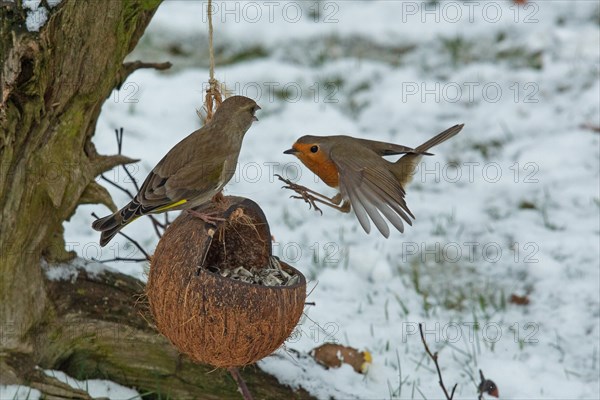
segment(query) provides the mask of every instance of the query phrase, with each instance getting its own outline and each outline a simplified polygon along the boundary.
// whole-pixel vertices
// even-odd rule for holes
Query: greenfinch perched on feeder
[[[92,228],[101,232],[100,245],[105,246],[124,227],[141,216],[176,210],[190,210],[207,202],[220,193],[223,188],[233,177],[244,136],[256,118],[255,113],[260,108],[253,99],[242,96],[232,96],[223,101],[208,123],[179,142],[163,157],[146,178],[136,196],[126,205],[115,213],[99,219],[92,224]],[[210,217],[195,213],[204,220],[210,223]]]

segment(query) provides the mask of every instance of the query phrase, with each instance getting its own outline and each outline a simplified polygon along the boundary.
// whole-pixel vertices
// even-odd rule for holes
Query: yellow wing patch
[[[177,202],[158,208],[152,211],[152,213],[157,213],[162,212],[169,209],[176,207],[183,204],[187,203],[187,201],[188,200],[184,199]]]

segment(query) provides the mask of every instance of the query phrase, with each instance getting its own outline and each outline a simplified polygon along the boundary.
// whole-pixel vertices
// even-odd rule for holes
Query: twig
[[[127,189],[123,187],[109,179],[104,176],[104,174],[101,174],[100,177],[102,179],[109,184],[124,192],[125,193],[132,199],[134,198],[134,195]]]
[[[139,262],[149,261],[148,260],[147,258],[129,258],[118,257],[111,259],[101,260],[93,258],[92,259],[97,262],[102,263],[117,261]]]
[[[122,126],[121,128],[117,129],[115,129],[116,138],[118,147],[118,154],[121,154],[123,141],[124,129]],[[128,169],[123,166],[123,168],[125,172],[132,182],[136,190],[136,192],[139,192],[140,188],[136,180],[129,171]]]
[[[245,382],[240,373],[238,368],[234,367],[231,367],[227,369],[237,384],[240,392],[241,393],[244,400],[253,400],[253,398]]]
[[[438,375],[439,379],[439,383],[442,389],[447,400],[452,400],[454,395],[457,384],[453,386],[450,396],[444,384],[440,368],[438,362],[438,352],[432,353],[428,346],[423,332],[422,323],[419,323],[419,329],[422,342],[426,351],[426,352],[433,361],[435,365]]]
[[[129,236],[119,231],[118,233],[127,239],[133,244],[143,253],[146,258],[147,261],[150,261],[151,259],[147,252],[146,252],[140,244]]]
[[[483,387],[482,387],[485,381],[485,379],[481,369],[479,371],[481,382],[478,387],[478,400],[483,400],[483,394],[484,392]]]

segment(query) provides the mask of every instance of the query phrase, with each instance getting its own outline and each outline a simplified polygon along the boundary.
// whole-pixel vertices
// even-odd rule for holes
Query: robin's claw
[[[290,198],[303,200],[309,205],[309,209],[312,209],[311,208],[320,213],[320,215],[324,215],[321,209],[316,205],[315,201],[316,199],[312,196],[304,192],[302,193],[298,193],[301,195],[294,195],[290,196]]]
[[[294,183],[288,180],[277,174],[273,175],[279,178],[279,180],[283,181],[286,185],[281,188],[286,189],[293,190],[297,195],[291,195],[290,198],[303,200],[309,205],[309,209],[313,209],[323,215],[322,210],[316,205],[315,200],[317,200],[315,197],[308,193],[307,189],[303,186]]]
[[[287,184],[290,185],[292,184],[291,181],[288,180],[284,178],[280,175],[278,174],[274,174],[274,176],[278,178],[281,182],[282,181]]]

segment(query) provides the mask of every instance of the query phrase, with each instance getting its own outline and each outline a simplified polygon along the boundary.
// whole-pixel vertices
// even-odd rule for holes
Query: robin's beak
[[[289,154],[294,155],[298,153],[298,150],[297,150],[293,148],[289,149],[283,152],[285,154]]]

